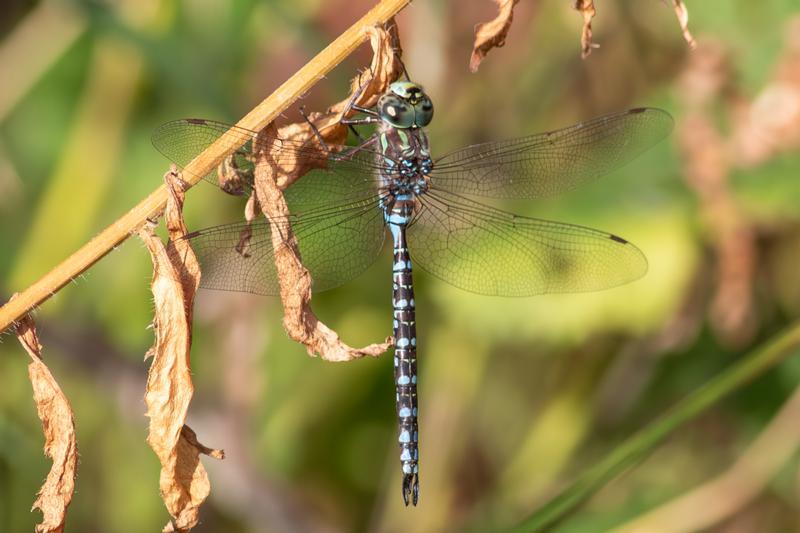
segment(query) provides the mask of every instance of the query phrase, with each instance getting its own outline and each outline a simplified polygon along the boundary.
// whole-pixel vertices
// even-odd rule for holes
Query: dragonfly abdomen
[[[417,378],[415,307],[412,274],[412,268],[405,235],[406,227],[410,218],[410,203],[401,200],[391,211],[386,212],[386,218],[393,237],[393,291],[392,295],[393,311],[393,330],[395,342],[394,369],[396,392],[396,404],[399,429],[398,438],[403,476],[402,489],[405,504],[408,505],[410,499],[413,504],[417,505],[419,486],[419,472]]]

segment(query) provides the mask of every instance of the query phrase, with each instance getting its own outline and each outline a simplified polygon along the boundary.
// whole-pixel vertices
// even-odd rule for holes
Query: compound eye
[[[380,113],[383,118],[391,124],[397,127],[410,127],[414,117],[412,110],[409,106],[398,99],[392,99],[389,101],[384,103],[380,109]]]
[[[433,117],[434,110],[433,105],[430,99],[426,96],[416,107],[416,120],[418,125],[422,127],[427,126],[431,121]]]

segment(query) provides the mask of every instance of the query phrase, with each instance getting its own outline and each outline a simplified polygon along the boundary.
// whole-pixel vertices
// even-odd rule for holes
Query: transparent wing
[[[420,207],[409,229],[409,249],[414,263],[433,275],[457,287],[480,294],[504,296],[528,296],[537,294],[592,291],[614,287],[642,277],[647,269],[647,261],[639,249],[620,237],[589,228],[514,215],[450,193],[430,191],[420,198]]]
[[[349,147],[332,147],[329,155],[304,142],[277,139],[270,159],[277,165],[293,166],[299,159],[307,164],[326,168],[310,171],[284,192],[292,216],[284,220],[258,220],[249,225],[243,222],[203,229],[187,234],[200,261],[203,273],[200,287],[271,295],[279,292],[272,248],[272,232],[285,231],[290,223],[296,235],[304,264],[311,271],[316,291],[333,288],[357,276],[374,261],[383,244],[384,231],[375,176],[383,159],[367,148],[345,154]],[[253,182],[253,142],[258,133],[216,121],[200,119],[181,119],[164,124],[155,131],[152,138],[154,146],[167,157],[183,168],[198,154],[223,137],[238,148],[217,170],[201,177],[233,194],[251,193]]]
[[[253,141],[258,133],[253,131],[220,122],[203,119],[180,119],[165,124],[156,129],[151,138],[155,148],[183,169],[201,152],[222,137],[239,147],[218,169],[200,177],[230,193],[239,195],[249,193],[253,185]],[[291,166],[299,159],[312,166],[325,166],[334,174],[347,174],[349,179],[342,181],[329,174],[329,179],[317,182],[314,190],[307,189],[302,197],[296,192],[293,199],[296,203],[310,206],[323,204],[332,197],[349,198],[356,178],[370,182],[384,160],[377,152],[364,148],[352,153],[352,147],[340,146],[331,146],[330,154],[325,154],[307,142],[278,139],[273,142],[275,149],[273,159],[277,165]]]
[[[251,224],[237,223],[208,228],[193,232],[185,237],[190,240],[200,262],[202,271],[201,288],[247,292],[266,295],[278,295],[279,289],[272,244],[272,232],[285,230],[290,222],[298,241],[303,263],[312,275],[315,292],[333,288],[357,276],[372,264],[382,248],[385,232],[382,214],[376,196],[366,198],[343,205],[319,208],[281,220],[269,221],[262,219]]]
[[[474,145],[449,153],[436,161],[431,176],[432,185],[440,189],[456,193],[501,198],[533,198],[550,196],[573,188],[580,184],[601,176],[625,164],[667,136],[673,127],[673,118],[664,110],[649,108],[640,108],[601,117],[559,130],[511,140]]]

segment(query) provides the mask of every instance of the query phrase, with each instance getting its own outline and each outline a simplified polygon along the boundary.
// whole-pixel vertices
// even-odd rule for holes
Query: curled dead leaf
[[[147,441],[161,462],[160,493],[173,520],[165,526],[164,531],[187,531],[196,525],[200,506],[210,493],[210,482],[199,457],[201,453],[219,458],[223,458],[223,453],[200,445],[194,433],[184,422],[193,393],[189,360],[193,301],[200,279],[199,265],[188,240],[179,238],[187,233],[181,212],[184,198],[185,186],[174,169],[165,176],[170,192],[165,214],[170,241],[165,245],[149,225],[140,230],[139,234],[150,252],[154,268],[152,287],[155,307],[154,328],[156,340],[152,352],[153,360],[149,370],[145,398],[150,425]]]
[[[593,0],[574,0],[573,8],[581,13],[583,18],[583,25],[581,35],[581,45],[582,57],[584,59],[590,55],[593,49],[599,46],[593,42],[592,21],[596,15],[596,11]],[[684,38],[691,48],[696,48],[696,43],[691,33],[688,28],[688,10],[681,0],[672,0],[672,5],[679,22]]]
[[[592,21],[596,14],[596,11],[592,0],[575,0],[573,7],[583,15],[583,24],[581,36],[581,44],[582,58],[585,58],[590,55],[593,48],[597,48],[599,45],[593,43],[592,38]]]
[[[318,149],[316,156],[309,151],[302,160],[288,161],[286,157],[282,157],[280,167],[276,173],[277,183],[281,190],[285,189],[310,170],[324,166],[328,153],[320,143],[311,125],[318,131],[325,143],[334,147],[343,145],[347,138],[348,129],[346,125],[341,124],[341,119],[353,115],[354,111],[348,109],[348,105],[360,90],[360,96],[352,103],[365,107],[373,107],[380,96],[388,89],[389,85],[400,77],[403,67],[397,53],[400,49],[396,26],[392,19],[387,25],[388,30],[381,27],[371,27],[366,29],[373,52],[373,57],[369,70],[361,73],[351,81],[351,91],[347,98],[329,107],[326,111],[309,113],[307,121],[284,125],[277,130],[277,138],[284,140],[307,142],[309,146]],[[280,143],[274,143],[272,147],[279,149]]]
[[[783,48],[777,60],[773,74],[766,84],[761,88],[753,101],[738,104],[732,113],[734,128],[731,151],[735,157],[737,164],[745,168],[759,165],[781,153],[800,149],[800,16],[795,16],[787,22]]]
[[[678,19],[683,36],[690,48],[695,48],[697,44],[688,28],[689,15],[688,10],[681,0],[672,0],[673,8]]]
[[[346,361],[365,356],[376,356],[385,352],[391,345],[391,339],[359,349],[350,347],[341,341],[337,333],[328,327],[317,318],[310,308],[312,280],[310,274],[302,263],[298,243],[289,225],[275,225],[276,230],[271,232],[275,263],[280,283],[280,294],[284,309],[284,328],[292,339],[305,345],[310,356],[317,354],[325,360],[334,361]],[[263,148],[256,150],[255,175],[255,192],[266,219],[287,219],[289,211],[282,193],[277,184],[278,173],[273,153]],[[274,126],[265,128],[261,133],[257,142],[260,147],[274,146],[277,133]]]
[[[64,530],[67,509],[73,496],[76,474],[78,455],[73,414],[69,402],[50,371],[41,358],[41,347],[32,318],[28,314],[16,324],[16,332],[20,342],[32,359],[28,369],[38,416],[41,420],[45,439],[44,451],[53,463],[32,507],[44,513],[42,523],[35,525],[36,533],[58,533]]]
[[[753,286],[758,258],[755,233],[745,212],[741,209],[731,188],[730,178],[734,163],[734,155],[729,146],[729,141],[717,125],[714,104],[726,95],[730,102],[740,102],[742,98],[732,97],[738,92],[730,66],[729,53],[721,44],[706,41],[691,56],[682,78],[681,97],[686,108],[678,133],[684,168],[683,176],[699,198],[699,206],[715,256],[715,288],[710,310],[710,322],[719,339],[729,346],[740,346],[750,341],[757,330],[758,319],[753,302]]]
[[[504,46],[506,39],[512,23],[514,6],[518,3],[519,0],[494,0],[498,6],[498,14],[495,19],[488,22],[480,23],[475,26],[475,36],[469,64],[470,71],[474,73],[478,70],[480,64],[491,49]]]
[[[287,219],[289,211],[281,192],[311,169],[324,167],[329,154],[318,138],[335,149],[346,141],[347,127],[341,124],[341,119],[354,113],[348,106],[351,102],[364,107],[372,107],[393,82],[399,78],[404,69],[399,57],[400,47],[396,24],[392,20],[384,27],[372,27],[367,29],[373,51],[373,58],[368,72],[363,72],[352,81],[350,96],[321,112],[310,113],[307,121],[285,125],[278,129],[271,125],[264,129],[254,143],[254,189],[245,209],[245,218],[251,222],[260,210],[269,219]],[[312,281],[308,270],[303,266],[297,242],[289,227],[281,224],[281,231],[272,232],[275,262],[281,287],[280,292],[284,310],[284,326],[291,338],[305,345],[309,353],[330,361],[345,361],[364,356],[376,356],[385,352],[392,344],[391,339],[362,348],[352,348],[341,341],[337,333],[318,320],[310,306]],[[305,142],[312,150],[304,150],[303,156],[292,160],[280,152],[281,143],[278,139]],[[241,255],[249,253],[251,233],[245,229],[236,248]]]

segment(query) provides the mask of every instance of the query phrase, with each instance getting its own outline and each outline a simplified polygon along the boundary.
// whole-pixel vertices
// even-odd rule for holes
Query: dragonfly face
[[[378,101],[376,110],[381,119],[392,127],[403,129],[426,127],[431,121],[433,116],[433,104],[420,85],[406,81],[393,82],[387,91]]]

